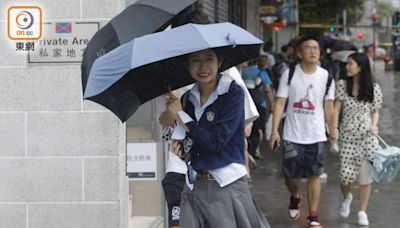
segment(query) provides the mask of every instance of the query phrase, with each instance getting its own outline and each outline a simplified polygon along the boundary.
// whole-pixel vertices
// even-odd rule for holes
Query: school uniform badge
[[[206,113],[206,117],[209,122],[212,122],[215,118],[215,113],[211,111],[210,111]]]

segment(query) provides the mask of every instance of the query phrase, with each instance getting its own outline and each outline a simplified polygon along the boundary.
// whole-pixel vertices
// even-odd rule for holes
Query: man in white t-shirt
[[[308,178],[308,194],[309,210],[308,223],[310,227],[319,227],[320,225],[317,213],[321,189],[319,175],[323,174],[323,159],[327,140],[331,143],[335,140],[332,134],[327,139],[325,123],[327,121],[329,128],[329,132],[334,132],[333,120],[334,82],[331,83],[328,89],[328,72],[319,66],[320,50],[318,40],[313,37],[307,36],[299,38],[297,45],[297,54],[300,59],[300,63],[295,66],[293,76],[289,81],[289,69],[284,72],[280,80],[273,116],[272,134],[269,143],[270,148],[275,148],[280,142],[280,135],[278,131],[278,127],[287,102],[286,116],[284,124],[283,137],[283,161],[282,168],[288,190],[291,194],[289,208],[289,216],[293,219],[299,218],[300,214],[300,206],[301,194],[299,190],[299,178]]]

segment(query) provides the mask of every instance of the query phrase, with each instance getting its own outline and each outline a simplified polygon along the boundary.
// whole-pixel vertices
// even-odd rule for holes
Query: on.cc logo
[[[16,17],[16,21],[17,27],[19,27],[21,29],[28,29],[32,26],[34,22],[34,18],[32,14],[30,12],[26,11],[22,11],[18,13]]]
[[[8,37],[12,40],[37,40],[41,38],[42,34],[42,9],[38,6],[12,6],[8,8]]]

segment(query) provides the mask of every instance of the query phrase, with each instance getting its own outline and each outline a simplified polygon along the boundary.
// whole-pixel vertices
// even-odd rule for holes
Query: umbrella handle
[[[377,134],[376,136],[380,142],[382,142],[386,148],[391,147]]]

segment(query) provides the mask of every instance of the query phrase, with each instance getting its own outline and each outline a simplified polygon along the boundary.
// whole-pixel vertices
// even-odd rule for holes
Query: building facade
[[[16,0],[18,1],[1,1],[0,6],[1,12],[0,51],[2,56],[0,60],[0,189],[0,227],[9,228],[128,228],[128,181],[125,173],[125,159],[126,135],[125,126],[109,111],[97,104],[82,100],[81,71],[79,62],[53,63],[51,61],[32,64],[28,62],[28,51],[17,50],[16,45],[17,41],[9,40],[7,32],[8,8],[18,6],[33,6],[42,8],[43,23],[70,22],[76,21],[83,22],[91,21],[103,26],[114,16],[123,10],[127,3],[123,0],[103,0],[100,8],[97,0],[41,1]],[[78,36],[79,32],[72,27],[72,34]],[[48,38],[48,33],[44,30],[42,38]],[[41,48],[35,43],[35,49]],[[43,29],[48,25],[43,24]]]

